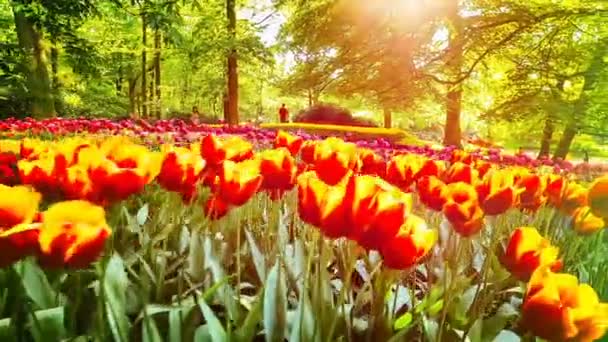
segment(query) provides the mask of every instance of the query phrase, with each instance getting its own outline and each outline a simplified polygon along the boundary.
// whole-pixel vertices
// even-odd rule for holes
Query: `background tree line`
[[[273,122],[280,102],[286,102],[292,111],[322,102],[334,102],[357,111],[371,112],[380,124],[422,130],[440,121],[445,144],[461,145],[464,131],[496,139],[511,140],[539,149],[540,154],[563,158],[572,149],[596,148],[608,134],[606,55],[608,47],[608,8],[601,0],[528,1],[468,0],[415,1],[411,0],[268,0],[264,1],[246,0],[11,0],[0,4],[0,111],[6,116],[90,115],[113,116],[135,113],[142,117],[163,117],[186,112],[196,105],[204,112],[232,123],[262,117]],[[279,35],[268,43],[268,26],[276,25],[281,22]]]

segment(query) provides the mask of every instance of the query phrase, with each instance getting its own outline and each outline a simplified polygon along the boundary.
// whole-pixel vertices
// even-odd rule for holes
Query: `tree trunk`
[[[463,89],[460,81],[457,85],[448,85],[446,100],[446,118],[444,132],[444,145],[462,147],[461,141],[462,137],[460,122]],[[449,16],[452,26],[452,30],[449,45],[449,53],[447,65],[448,69],[456,78],[460,77],[463,61],[463,42],[464,24],[462,19],[459,14],[459,10],[458,1],[452,0],[450,8]]]
[[[453,89],[448,90],[446,106],[446,117],[444,133],[444,145],[449,146],[456,146],[460,148],[462,147],[461,138],[461,131],[460,120],[462,97],[462,88],[460,85],[456,85]]]
[[[229,116],[229,101],[227,92],[225,92],[223,96],[223,107],[224,123],[225,123],[229,122],[227,120]]]
[[[27,85],[30,98],[30,106],[31,114],[35,117],[55,116],[56,113],[51,82],[49,75],[46,55],[43,46],[41,34],[33,24],[20,9],[21,3],[13,1],[13,7],[14,17],[19,44],[24,54],[23,64],[26,71]]]
[[[572,114],[565,128],[554,155],[554,159],[560,158],[565,159],[570,150],[571,145],[579,129],[579,124],[587,109],[588,93],[596,88],[601,72],[604,67],[604,57],[608,52],[608,39],[604,39],[598,44],[590,64],[584,72],[584,85],[579,98],[575,103],[573,109]]]
[[[390,108],[386,107],[385,106],[383,110],[384,122],[384,127],[387,128],[391,128],[392,126],[392,112]]]
[[[63,109],[62,107],[61,94],[61,84],[58,76],[59,60],[59,51],[57,45],[58,44],[56,40],[52,38],[51,57],[52,84],[53,92],[53,97],[54,101],[55,111],[61,113]]]
[[[576,121],[570,120],[565,129],[559,142],[554,155],[553,159],[565,159],[570,149],[571,144],[576,136],[578,130],[577,126]]]
[[[309,108],[313,106],[314,103],[313,98],[313,91],[310,89],[308,89],[308,106]]]
[[[128,88],[129,94],[128,92],[129,98],[129,115],[132,116],[137,112],[138,114],[137,101],[137,79],[133,78],[129,79],[129,90]]]
[[[161,99],[161,36],[160,32],[157,28],[155,31],[154,43],[155,45],[155,58],[154,65],[156,100],[155,105],[156,105],[155,109],[155,114],[156,118],[161,119],[162,112]]]
[[[227,61],[228,93],[227,116],[225,119],[228,124],[233,125],[237,125],[239,122],[238,101],[238,81],[237,58],[237,50],[233,47],[229,52]],[[226,0],[228,24],[228,30],[232,45],[236,43],[236,0]]]
[[[149,117],[154,117],[153,107],[155,103],[155,95],[154,78],[150,77],[148,88],[149,93],[148,98],[148,103],[151,105],[148,107],[148,111]]]
[[[142,21],[142,43],[143,47],[142,52],[142,61],[141,69],[142,67],[141,86],[141,99],[142,107],[141,116],[146,119],[148,112],[146,87],[147,85],[147,57],[146,53],[147,41],[147,23],[146,14],[142,6],[142,11],[141,15]],[[145,0],[144,3],[145,6]]]
[[[123,73],[123,69],[121,65],[118,69],[118,74],[116,80],[115,86],[116,88],[116,95],[118,96],[122,95],[123,84],[124,78]]]
[[[549,157],[550,153],[551,145],[552,140],[555,129],[552,114],[548,114],[545,119],[545,124],[542,137],[540,149],[538,156],[539,160],[544,157]]]

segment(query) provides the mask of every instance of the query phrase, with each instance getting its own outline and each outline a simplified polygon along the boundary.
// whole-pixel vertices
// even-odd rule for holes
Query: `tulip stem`
[[[238,303],[241,303],[241,231],[242,227],[241,224],[236,224],[236,257],[237,279],[237,297]]]

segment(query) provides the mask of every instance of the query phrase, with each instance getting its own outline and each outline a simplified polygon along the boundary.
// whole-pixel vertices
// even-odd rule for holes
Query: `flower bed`
[[[169,143],[185,146],[200,139],[207,134],[241,136],[256,144],[267,145],[275,139],[278,124],[268,125],[261,127],[246,125],[233,126],[196,124],[176,119],[148,122],[144,120],[130,120],[89,119],[83,118],[73,119],[54,118],[42,120],[27,119],[23,120],[9,119],[0,122],[0,134],[6,137],[42,137],[50,139],[60,136],[71,136],[81,134],[100,136],[127,135],[151,146]],[[344,140],[356,143],[360,147],[370,148],[385,157],[398,153],[406,152],[428,156],[434,159],[449,160],[454,148],[428,144],[420,145],[420,141],[415,141],[406,132],[396,129],[388,130],[382,129],[336,126],[336,130],[342,130]],[[545,167],[550,168],[556,173],[573,173],[588,177],[596,177],[607,172],[608,166],[600,164],[589,165],[584,163],[577,163],[561,160],[554,161],[549,159],[539,160],[527,155],[510,155],[497,148],[477,148],[469,151],[472,156],[494,163],[532,168]],[[285,124],[287,128],[292,127],[292,133],[306,140],[317,140],[332,134],[333,126],[328,126],[293,124]],[[306,131],[309,126],[321,129],[320,136]],[[360,136],[348,133],[362,131],[366,138],[362,140]],[[294,127],[303,127],[306,129],[298,129]],[[381,134],[375,137],[374,132]]]
[[[41,338],[54,341],[81,336],[103,340],[215,340],[315,340],[314,335],[333,340],[448,340],[465,336],[473,342],[537,336],[552,341],[590,341],[603,337],[608,323],[608,280],[605,269],[607,259],[608,175],[585,187],[564,174],[544,173],[542,168],[527,168],[487,161],[487,155],[451,150],[430,153],[422,147],[410,147],[410,153],[387,147],[364,148],[340,139],[310,140],[281,131],[260,143],[241,137],[255,131],[236,127],[224,136],[205,134],[187,147],[173,144],[146,146],[125,137],[50,137],[46,141],[27,139],[0,142],[0,216],[2,252],[0,278],[4,301],[0,309],[0,335],[6,340]]]
[[[359,140],[374,140],[380,138],[385,139],[393,144],[422,146],[424,143],[412,135],[400,129],[393,128],[389,129],[385,128],[360,127],[333,125],[324,125],[304,123],[273,123],[271,124],[261,124],[260,127],[265,129],[282,130],[293,132],[304,132],[324,137],[334,136],[344,138],[353,138]]]

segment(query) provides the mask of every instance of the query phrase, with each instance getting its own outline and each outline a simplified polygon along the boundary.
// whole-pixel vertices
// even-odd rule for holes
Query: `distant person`
[[[584,151],[584,161],[585,163],[589,163],[589,154],[588,150],[584,150],[583,153]]]
[[[283,123],[287,123],[288,121],[288,116],[289,114],[288,109],[287,109],[285,104],[282,104],[281,108],[279,110],[279,114],[280,122]]]
[[[199,110],[198,110],[197,106],[193,106],[191,116],[190,118],[193,123],[198,123],[200,116]]]

